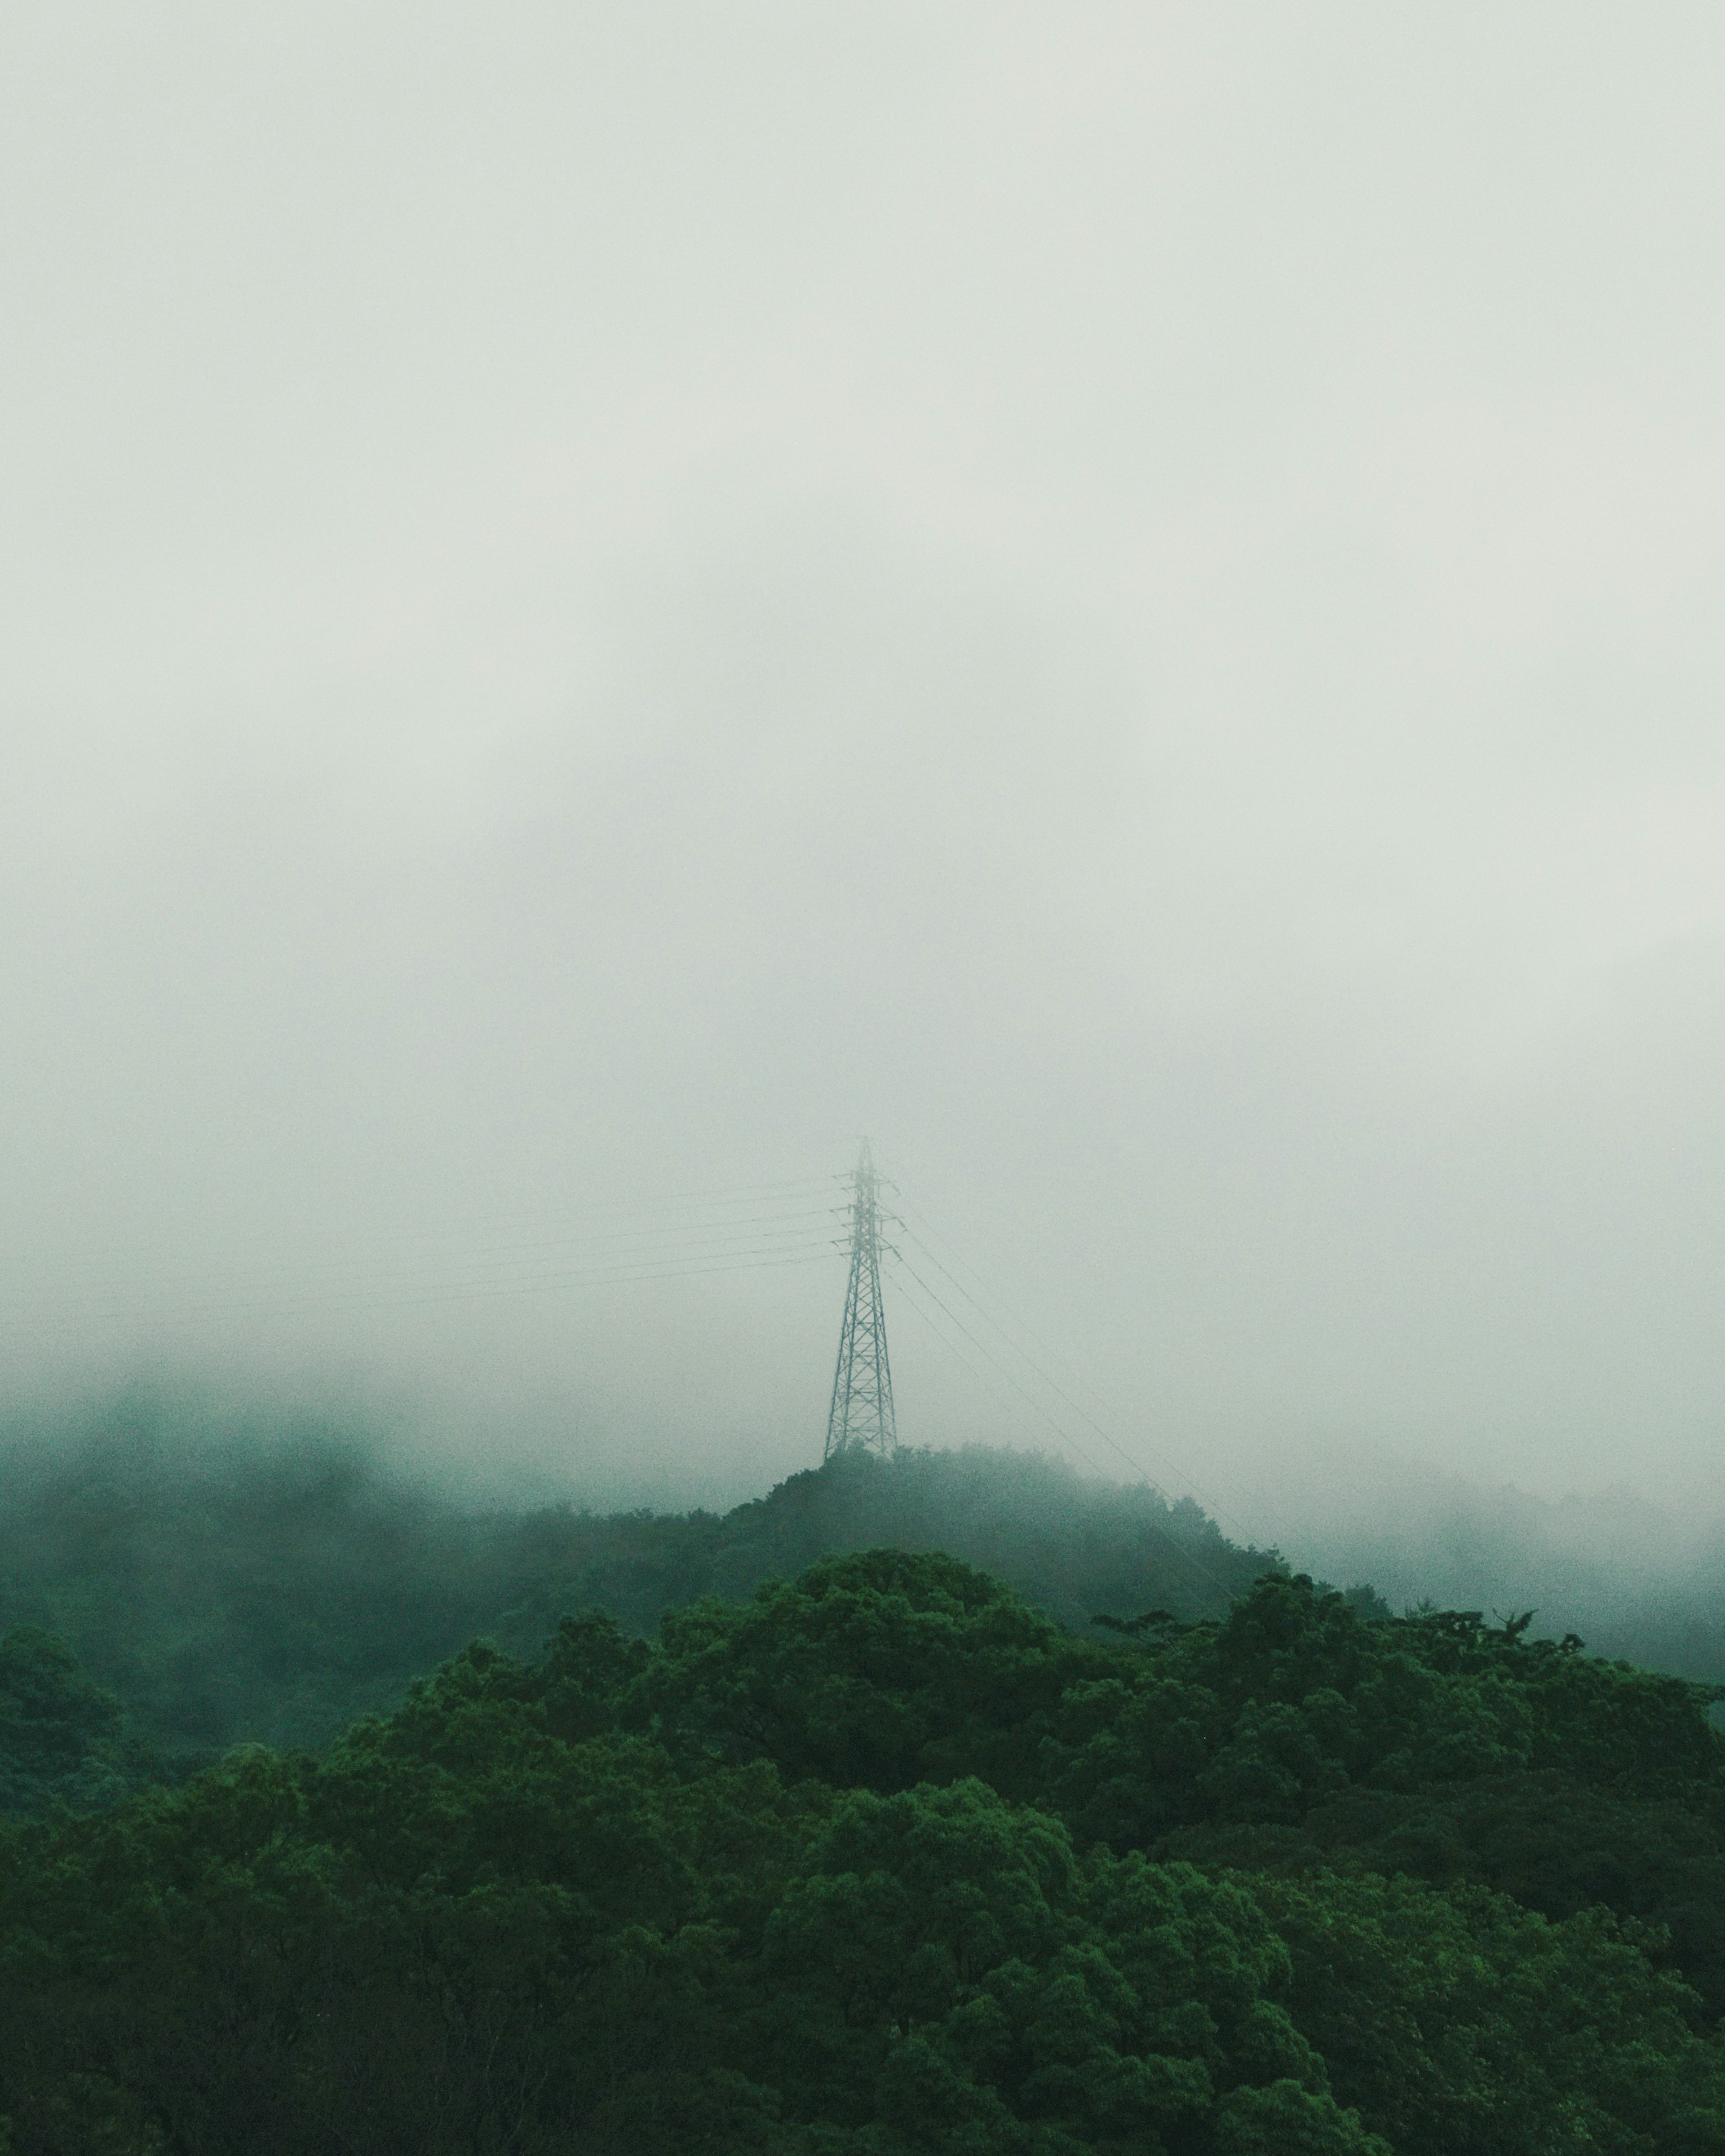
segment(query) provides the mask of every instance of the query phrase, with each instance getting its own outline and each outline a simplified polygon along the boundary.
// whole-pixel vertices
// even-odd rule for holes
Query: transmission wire
[[[1147,1481],[1142,1462],[1133,1458],[1080,1403],[1073,1399],[1024,1348],[1015,1344],[1010,1335],[961,1279],[957,1278],[921,1237],[906,1223],[906,1234],[991,1326],[1051,1391],[1067,1402],[1133,1471]],[[1148,1451],[1149,1458],[1174,1476],[1215,1517],[1226,1521],[1245,1540],[1249,1546],[1256,1547],[1251,1531],[1203,1490],[1188,1475],[1165,1459],[1162,1459],[1153,1450]],[[999,1305],[1028,1337],[1037,1341],[1045,1353],[1071,1368],[1070,1362],[1037,1336],[1026,1322],[1002,1300]],[[932,1233],[940,1233],[918,1209],[908,1208],[905,1209],[917,1212]],[[1119,1409],[1098,1392],[1097,1395],[1117,1417]],[[950,1239],[942,1235],[941,1240],[952,1248]],[[961,1260],[973,1273],[976,1270]],[[1128,1418],[1119,1416],[1123,1422]],[[1091,1390],[1097,1391],[1092,1383]],[[981,1275],[975,1276],[980,1282]]]
[[[1026,1401],[1100,1475],[1102,1471],[1046,1408],[1020,1383],[909,1264],[901,1253],[896,1253],[899,1263],[922,1291]],[[1235,1590],[1176,1539],[1171,1530],[1152,1521],[1151,1525],[1178,1554],[1221,1592],[1230,1604],[1235,1599]]]

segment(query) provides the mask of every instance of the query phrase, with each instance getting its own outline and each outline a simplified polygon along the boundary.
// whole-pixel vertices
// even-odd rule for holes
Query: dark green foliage
[[[55,1804],[93,1809],[116,1802],[148,1773],[149,1763],[140,1748],[124,1740],[121,1702],[87,1678],[64,1644],[37,1628],[20,1625],[0,1636],[0,1812],[37,1812]]]
[[[768,1583],[745,1605],[709,1601],[667,1617],[642,1701],[667,1734],[705,1743],[720,1757],[768,1758],[785,1778],[890,1791],[956,1773],[981,1774],[1009,1790],[1034,1774],[1039,1741],[1055,1723],[1068,1687],[1111,1667],[1106,1651],[1060,1629],[995,1580],[952,1558],[885,1550],[823,1561],[792,1584]]]
[[[389,1488],[338,1447],[296,1457],[261,1446],[167,1471],[147,1429],[28,1478],[0,1527],[0,2156],[311,2156],[347,2150],[436,2156],[1725,2156],[1725,1773],[1710,1691],[1465,1611],[1393,1615],[1371,1589],[1327,1592],[1145,1492],[1100,1492],[1047,1466],[978,1453],[838,1463],[725,1517],[475,1516]],[[243,1748],[194,1769],[236,1732],[322,1752]],[[170,1755],[157,1780],[125,1712]]]
[[[1482,1889],[1443,1893],[1407,1880],[1320,1875],[1296,1883],[1252,1878],[1250,1889],[1291,1953],[1291,2015],[1326,2061],[1337,2098],[1356,2107],[1396,2148],[1445,2156],[1486,2150],[1556,2152],[1716,2150],[1725,2144],[1725,2048],[1697,2033],[1692,1993],[1650,1964],[1661,1942],[1599,1909],[1556,1925]]]
[[[479,1632],[529,1655],[572,1608],[607,1609],[627,1633],[650,1635],[666,1610],[800,1573],[827,1553],[875,1546],[947,1550],[988,1568],[1067,1625],[1082,1627],[1095,1609],[1163,1604],[1186,1616],[1219,1614],[1272,1559],[1232,1547],[1192,1504],[1170,1507],[1153,1491],[1091,1485],[1046,1460],[982,1450],[839,1460],[728,1514],[593,1516],[562,1507],[531,1512],[476,1512],[403,1486],[377,1469],[361,1446],[336,1430],[184,1431],[185,1412],[132,1401],[83,1427],[45,1432],[0,1455],[0,1625],[35,1624],[67,1640],[95,1678],[121,1696],[136,1727],[167,1762],[189,1771],[238,1741],[319,1745],[358,1715],[393,1707],[408,1682]]]
[[[1146,1637],[1137,1681],[1071,1693],[1055,1748],[1044,1748],[1051,1793],[1077,1828],[1111,1843],[1287,1873],[1342,1867],[1404,1873],[1445,1887],[1470,1881],[1511,1893],[1528,1907],[1560,1919],[1599,1904],[1665,1928],[1677,1961],[1715,2008],[1725,2010],[1725,1783],[1721,1738],[1707,1716],[1716,1691],[1587,1656],[1575,1645],[1529,1640],[1524,1628],[1491,1628],[1473,1613],[1439,1613],[1363,1625],[1343,1599],[1298,1578],[1263,1580],[1220,1626],[1160,1627]]]
[[[861,1548],[945,1551],[992,1573],[1067,1625],[1083,1627],[1096,1610],[1161,1603],[1188,1617],[1220,1614],[1276,1558],[1232,1546],[1189,1498],[1170,1504],[1153,1489],[1086,1483],[1056,1461],[974,1446],[943,1453],[903,1448],[890,1464],[860,1453],[789,1479],[765,1499],[738,1507],[723,1520],[711,1589],[735,1597],[768,1577],[791,1578],[824,1555]]]
[[[34,1623],[68,1640],[91,1674],[121,1696],[137,1726],[168,1760],[198,1764],[243,1737],[285,1743],[323,1741],[357,1713],[393,1702],[408,1676],[433,1666],[474,1629],[469,1573],[472,1526],[448,1509],[385,1483],[332,1434],[292,1450],[275,1449],[262,1436],[179,1444],[166,1418],[141,1408],[110,1416],[60,1445],[18,1445],[4,1464],[7,1503],[0,1511],[0,1623]]]
[[[1220,1622],[1123,1621],[1106,1640],[1065,1631],[999,1583],[950,1557],[882,1550],[825,1559],[796,1580],[677,1612],[649,1645],[597,1613],[566,1620],[531,1662],[476,1642],[317,1757],[244,1748],[180,1789],[0,1827],[0,2102],[14,2156],[294,2156],[347,2148],[413,2156],[1697,2156],[1725,2149],[1725,2049],[1717,2027],[1725,1772],[1705,1692],[1454,1613],[1385,1621],[1300,1579],[1264,1578]],[[27,1640],[25,1662],[59,1671],[45,1697],[85,1699],[75,1671]]]

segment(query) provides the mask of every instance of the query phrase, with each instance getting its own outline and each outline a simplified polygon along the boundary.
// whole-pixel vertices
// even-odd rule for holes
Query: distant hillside
[[[710,1594],[742,1597],[768,1577],[792,1577],[823,1556],[876,1546],[944,1551],[986,1568],[1067,1626],[1085,1627],[1094,1614],[1164,1609],[1183,1619],[1219,1614],[1265,1571],[1284,1569],[1275,1553],[1235,1548],[1190,1501],[1171,1505],[1153,1491],[1090,1482],[1045,1457],[981,1449],[848,1459],[797,1476],[728,1513],[594,1515],[570,1507],[478,1512],[413,1488],[381,1469],[362,1445],[328,1430],[186,1441],[166,1411],[133,1405],[83,1427],[17,1440],[0,1460],[0,1627],[34,1625],[70,1642],[86,1671],[121,1696],[136,1729],[169,1765],[191,1766],[239,1740],[321,1744],[357,1714],[393,1706],[406,1683],[478,1634],[530,1656],[571,1609],[599,1607],[634,1635],[650,1634],[663,1613]]]
[[[1302,1568],[1345,1579],[1368,1578],[1397,1610],[1428,1600],[1445,1608],[1533,1611],[1533,1635],[1582,1635],[1592,1650],[1705,1681],[1725,1681],[1725,1532],[1717,1522],[1664,1511],[1625,1486],[1549,1502],[1507,1484],[1489,1486],[1363,1445],[1281,1469],[1266,1462],[1250,1508],[1253,1517],[1274,1521],[1279,1542]]]

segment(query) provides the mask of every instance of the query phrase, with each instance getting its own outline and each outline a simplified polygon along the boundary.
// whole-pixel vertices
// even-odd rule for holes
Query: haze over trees
[[[389,1474],[353,1431],[260,1419],[252,1429],[213,1434],[175,1404],[132,1398],[80,1422],[14,1439],[4,1465],[11,1500],[0,1516],[0,1625],[36,1625],[70,1641],[85,1666],[125,1699],[133,1725],[168,1763],[197,1763],[237,1740],[321,1743],[359,1713],[395,1704],[404,1686],[478,1633],[531,1654],[572,1607],[603,1608],[630,1634],[650,1634],[664,1612],[712,1592],[737,1597],[835,1551],[875,1546],[947,1550],[987,1568],[1065,1624],[1083,1628],[1096,1610],[1158,1605],[1188,1616],[1219,1614],[1273,1558],[1232,1546],[1190,1501],[1171,1504],[1152,1490],[1083,1481],[1063,1466],[1031,1455],[902,1450],[889,1467],[863,1454],[789,1479],[766,1498],[717,1513],[593,1515],[567,1506],[481,1510]]]
[[[81,1414],[9,1432],[0,1448],[8,1502],[0,1512],[0,1627],[33,1626],[68,1642],[90,1674],[123,1698],[131,1727],[167,1764],[190,1767],[244,1739],[286,1745],[326,1743],[357,1714],[393,1707],[406,1684],[478,1634],[530,1655],[572,1607],[602,1608],[630,1635],[650,1635],[663,1613],[711,1592],[735,1598],[837,1551],[878,1546],[944,1550],[987,1569],[1064,1624],[1083,1630],[1095,1614],[1162,1607],[1185,1619],[1219,1615],[1280,1553],[1238,1548],[1190,1501],[1169,1502],[1152,1490],[1083,1480],[1060,1463],[1025,1453],[902,1450],[889,1469],[866,1457],[799,1476],[730,1512],[594,1514],[571,1506],[464,1502],[390,1470],[361,1431],[259,1410],[249,1423],[208,1419],[183,1400],[133,1394]],[[1602,1593],[1599,1568],[1557,1563],[1548,1541],[1499,1512],[1486,1565],[1450,1567],[1446,1601],[1507,1614],[1536,1604],[1535,1634],[1577,1633],[1635,1661],[1725,1682],[1725,1601],[1712,1573],[1679,1588],[1622,1571]],[[1404,1573],[1407,1545],[1387,1534],[1353,1538],[1341,1581],[1381,1586]],[[1314,1568],[1297,1545],[1286,1553],[1295,1568]]]
[[[1391,1610],[1371,1589],[1329,1590],[1149,1492],[1085,1484],[1045,1460],[978,1451],[836,1461],[724,1517],[473,1512],[396,1486],[350,1448],[179,1450],[132,1411],[23,1473],[0,1529],[0,2138],[11,2156],[311,2156],[311,2152],[813,2156],[1699,2156],[1725,2146],[1725,1747],[1709,1716],[1718,1691],[1536,1635],[1527,1614]]]

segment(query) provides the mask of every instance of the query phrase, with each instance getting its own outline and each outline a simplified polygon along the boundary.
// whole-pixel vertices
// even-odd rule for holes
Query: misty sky
[[[1716,7],[720,6],[74,5],[12,9],[0,33],[0,504],[3,504],[0,1373],[19,1399],[167,1375],[362,1396],[479,1463],[532,1457],[595,1494],[739,1496],[819,1456],[843,1261],[555,1290],[522,1255],[569,1238],[698,1228],[707,1193],[816,1217],[866,1130],[906,1199],[1113,1404],[1121,1442],[1169,1486],[1246,1491],[1254,1473],[1367,1444],[1550,1495],[1625,1478],[1661,1501],[1714,1504],[1725,1368],[1725,19]],[[1052,1442],[1034,1412],[893,1302],[901,1434]]]

